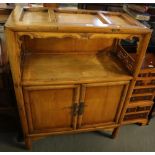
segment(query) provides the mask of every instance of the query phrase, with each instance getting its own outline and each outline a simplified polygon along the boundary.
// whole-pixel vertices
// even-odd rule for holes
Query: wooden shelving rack
[[[134,87],[132,95],[130,99],[130,103],[128,105],[124,119],[124,124],[137,123],[141,123],[142,125],[146,125],[148,122],[148,116],[154,104],[153,98],[154,100],[155,84],[155,55],[152,53],[147,53],[145,56],[142,66],[137,78],[136,79],[135,87]],[[130,54],[134,57],[135,57],[135,54]]]

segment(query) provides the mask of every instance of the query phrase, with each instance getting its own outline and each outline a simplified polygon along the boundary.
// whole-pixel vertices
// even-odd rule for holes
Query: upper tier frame
[[[131,17],[124,13],[116,12],[99,11],[81,10],[68,10],[45,8],[33,8],[17,6],[12,13],[7,22],[6,25],[9,28],[16,31],[42,31],[65,32],[89,32],[93,33],[97,32],[110,33],[116,33],[121,34],[119,33],[142,34],[147,33],[152,31],[142,24]]]

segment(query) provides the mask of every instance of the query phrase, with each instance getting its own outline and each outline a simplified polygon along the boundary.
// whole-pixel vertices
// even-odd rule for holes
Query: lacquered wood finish
[[[130,17],[124,13],[80,10],[61,10],[57,9],[53,10],[49,8],[28,8],[16,7],[14,11],[9,18],[6,25],[6,32],[9,55],[9,59],[13,76],[14,86],[24,133],[26,146],[30,149],[31,145],[31,141],[43,136],[66,133],[75,133],[85,131],[91,131],[101,129],[113,129],[112,137],[116,136],[120,127],[135,84],[138,76],[150,37],[151,30]],[[133,60],[119,44],[122,38],[129,40],[135,37],[139,39],[139,43],[137,49],[136,58]]]

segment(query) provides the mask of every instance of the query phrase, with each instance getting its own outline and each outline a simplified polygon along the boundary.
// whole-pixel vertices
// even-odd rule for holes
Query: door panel
[[[83,85],[82,88],[80,100],[81,103],[84,103],[83,114],[80,115],[78,119],[78,125],[79,127],[98,126],[102,126],[102,124],[110,124],[117,123],[120,112],[122,108],[123,103],[125,99],[126,91],[127,93],[128,82],[109,82],[111,83],[87,84]]]
[[[78,104],[79,102],[79,86],[69,85],[67,86],[46,86],[36,87],[24,87],[24,96],[26,107],[29,126],[30,132],[43,132],[49,130],[53,131],[70,130],[76,128],[77,116],[73,116],[74,104]]]

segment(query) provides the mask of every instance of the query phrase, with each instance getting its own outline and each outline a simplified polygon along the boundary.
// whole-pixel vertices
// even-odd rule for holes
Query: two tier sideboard
[[[112,137],[116,136],[121,125],[131,97],[136,80],[139,74],[152,31],[126,14],[117,12],[96,11],[82,10],[69,10],[45,8],[33,8],[17,6],[10,16],[5,26],[5,31],[7,39],[7,45],[9,56],[9,60],[11,68],[18,107],[23,130],[26,147],[30,149],[33,141],[45,136],[56,134],[74,133],[108,129],[112,129]],[[121,40],[131,40],[137,38],[137,47],[133,58],[121,45]]]

